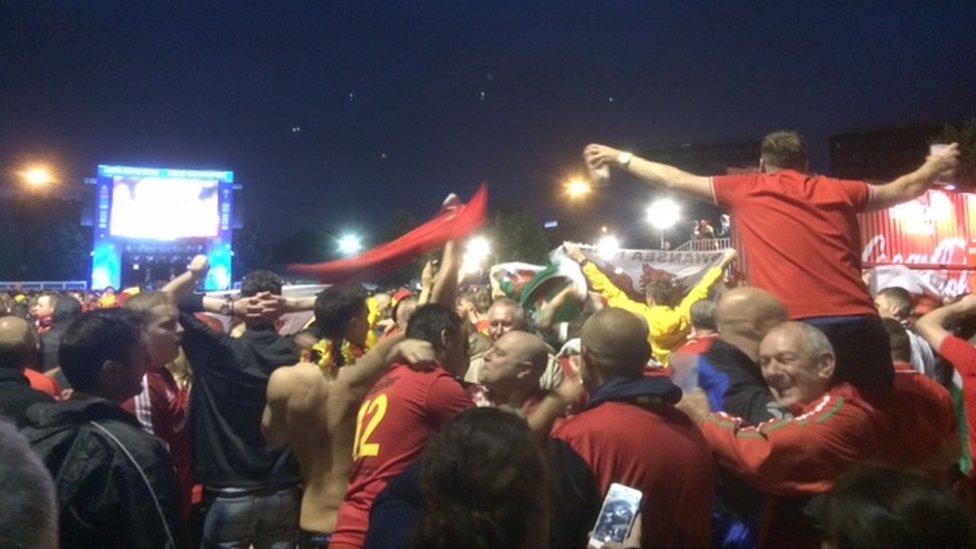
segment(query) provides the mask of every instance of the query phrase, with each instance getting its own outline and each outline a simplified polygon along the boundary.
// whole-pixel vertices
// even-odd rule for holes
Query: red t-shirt
[[[405,365],[397,365],[377,381],[365,398],[358,411],[353,464],[344,501],[339,510],[337,524],[331,539],[333,543],[362,547],[368,528],[370,511],[374,500],[392,478],[401,474],[418,458],[430,438],[446,422],[461,412],[473,406],[471,399],[459,382],[445,370],[438,368],[432,371],[415,371]]]
[[[564,441],[588,464],[599,484],[602,493],[606,494],[611,484],[615,482],[641,490],[644,495],[642,506],[642,547],[709,547],[711,514],[715,485],[715,468],[708,445],[697,427],[682,413],[667,405],[653,405],[653,411],[634,404],[618,402],[605,402],[566,421],[554,431],[553,437]]]
[[[861,181],[842,180],[804,174],[791,170],[783,170],[775,173],[712,177],[712,190],[715,203],[729,209],[745,250],[749,282],[754,286],[768,291],[782,301],[792,319],[877,314],[871,298],[861,279],[860,241],[856,214],[866,207],[871,193],[869,185]]]
[[[192,490],[194,482],[191,440],[187,420],[187,412],[189,400],[189,390],[180,389],[170,371],[163,367],[154,367],[149,369],[143,380],[143,390],[139,395],[123,403],[122,407],[134,415],[144,430],[165,442],[171,454],[180,484],[181,506],[185,517],[189,513],[192,497]]]
[[[962,392],[968,430],[968,447],[970,456],[976,456],[976,347],[955,336],[947,336],[938,350],[939,354],[949,362],[962,378]],[[972,469],[971,476],[976,476],[976,467]]]
[[[24,369],[24,376],[27,378],[32,389],[46,394],[56,399],[60,399],[62,391],[61,387],[55,379],[42,373],[29,369]]]
[[[887,416],[888,425],[892,432],[880,441],[889,447],[885,452],[885,461],[897,465],[928,469],[929,461],[952,440],[959,437],[953,401],[949,391],[934,381],[912,369],[910,364],[895,362],[896,372],[892,388],[866,397]],[[937,475],[945,472],[941,471],[931,471]]]

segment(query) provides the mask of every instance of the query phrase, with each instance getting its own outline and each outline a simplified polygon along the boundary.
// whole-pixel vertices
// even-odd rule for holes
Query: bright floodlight
[[[491,250],[490,244],[486,238],[482,236],[476,236],[468,240],[462,260],[461,272],[465,274],[472,274],[477,273],[482,269],[482,265],[490,254]]]
[[[665,230],[673,226],[680,218],[680,208],[678,204],[670,199],[660,199],[651,204],[647,211],[647,220],[656,228],[660,230]]]
[[[572,199],[579,199],[593,191],[591,185],[586,181],[582,179],[573,179],[566,184],[566,194]]]
[[[41,167],[33,167],[22,173],[25,182],[32,186],[43,186],[53,182],[53,177],[51,173],[47,168]]]
[[[338,249],[340,253],[346,256],[351,256],[360,252],[363,248],[360,236],[350,233],[349,233],[342,236],[338,241]]]
[[[621,247],[621,244],[618,238],[612,235],[606,235],[599,239],[596,244],[596,251],[599,256],[605,259],[609,259],[619,251]]]

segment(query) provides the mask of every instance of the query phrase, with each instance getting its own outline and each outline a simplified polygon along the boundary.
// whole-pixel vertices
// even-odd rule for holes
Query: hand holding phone
[[[589,540],[588,547],[595,549],[602,549],[605,544],[612,543],[622,544],[629,536],[636,520],[640,514],[643,495],[641,491],[618,483],[613,483],[610,487],[602,506]]]

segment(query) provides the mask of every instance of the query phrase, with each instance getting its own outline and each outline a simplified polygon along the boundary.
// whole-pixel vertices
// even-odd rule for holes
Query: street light
[[[51,172],[48,168],[41,166],[34,166],[20,173],[25,183],[32,187],[42,187],[50,184],[54,182],[54,178]]]
[[[609,259],[621,249],[621,244],[618,238],[613,235],[606,235],[599,239],[596,244],[596,251],[599,256],[604,259]]]
[[[483,236],[474,236],[467,242],[462,260],[461,273],[465,275],[474,274],[480,272],[485,261],[490,254],[491,250],[489,241]]]
[[[363,248],[361,238],[360,236],[353,233],[347,233],[340,237],[338,241],[338,251],[345,256],[352,256],[358,254]]]
[[[580,178],[574,178],[565,184],[566,193],[571,200],[576,200],[582,198],[592,192],[592,187],[590,183]]]
[[[680,219],[680,206],[674,201],[665,197],[654,202],[647,209],[647,221],[660,231],[660,247],[664,250],[665,233],[668,229],[674,226]]]

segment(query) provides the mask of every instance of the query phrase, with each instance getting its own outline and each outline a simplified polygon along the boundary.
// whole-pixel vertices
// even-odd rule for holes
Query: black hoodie
[[[59,296],[52,317],[52,326],[44,333],[40,337],[42,343],[43,361],[43,368],[45,372],[56,368],[59,364],[58,354],[61,338],[71,321],[82,313],[82,304],[72,296]]]
[[[22,432],[51,473],[56,485],[60,520],[60,542],[62,547],[145,548],[184,546],[184,529],[179,513],[175,474],[170,456],[159,440],[141,430],[135,418],[116,405],[102,398],[85,398],[62,403],[36,404],[28,409],[26,425]]]

